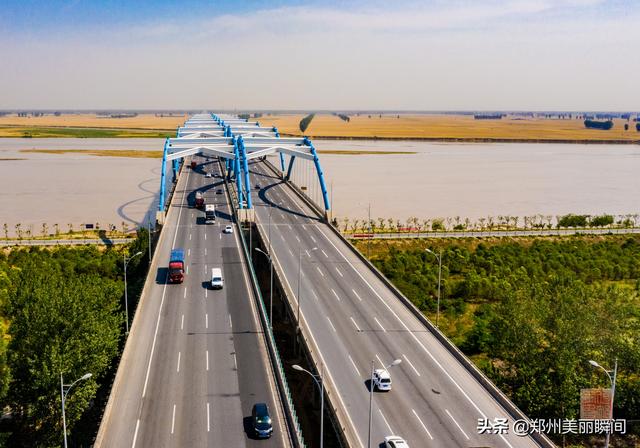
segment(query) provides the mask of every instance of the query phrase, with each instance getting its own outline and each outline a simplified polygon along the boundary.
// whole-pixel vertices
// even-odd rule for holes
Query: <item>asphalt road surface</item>
[[[379,447],[385,436],[393,434],[404,437],[412,447],[534,447],[539,445],[531,438],[516,436],[510,429],[508,434],[478,434],[478,418],[507,418],[508,414],[472,376],[349,249],[311,211],[308,207],[261,162],[256,161],[250,165],[252,194],[259,223],[265,235],[269,234],[268,224],[271,211],[271,238],[274,261],[285,273],[285,280],[299,301],[302,316],[320,350],[327,380],[336,386],[339,396],[334,405],[343,407],[349,418],[341,423],[351,427],[357,435],[355,445],[367,446],[369,410],[368,380],[372,367],[381,368],[400,358],[402,363],[389,369],[394,389],[388,393],[374,392],[371,447]],[[299,258],[301,270],[300,293],[298,297]]]
[[[118,372],[96,443],[97,447],[284,447],[290,444],[252,292],[246,267],[239,251],[237,228],[233,222],[217,161],[195,156],[199,166],[193,171],[185,167],[180,176],[163,232],[145,289]],[[270,440],[253,440],[247,431],[252,407],[255,402],[267,402],[271,410],[274,432]],[[183,284],[167,284],[167,266],[171,248],[184,248],[187,272]],[[204,224],[204,211],[193,208],[195,189],[203,191],[207,203],[216,203],[216,224]],[[208,288],[213,266],[222,268],[225,285],[223,289],[215,291]],[[222,232],[226,224],[234,224],[234,234],[226,234]],[[204,170],[213,172],[216,177],[205,179]]]

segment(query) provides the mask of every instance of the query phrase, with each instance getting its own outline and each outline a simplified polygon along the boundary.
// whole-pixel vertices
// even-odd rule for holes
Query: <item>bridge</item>
[[[553,447],[545,435],[517,436],[511,431],[501,434],[479,434],[478,419],[504,419],[512,429],[514,420],[527,418],[436,328],[326,221],[330,205],[320,161],[311,140],[304,138],[281,138],[277,129],[231,116],[201,114],[193,116],[165,143],[158,220],[164,224],[163,237],[171,233],[157,253],[179,246],[198,254],[191,262],[192,273],[185,288],[155,284],[145,288],[101,429],[99,441],[118,440],[140,446],[242,446],[248,441],[236,423],[246,414],[252,387],[271,391],[265,398],[277,412],[280,427],[274,434],[288,434],[271,442],[286,445],[303,444],[276,353],[270,343],[269,315],[256,287],[251,287],[253,240],[246,241],[241,233],[231,238],[219,236],[221,258],[204,260],[202,252],[210,243],[206,226],[197,226],[191,210],[183,199],[197,189],[207,192],[220,188],[226,193],[222,218],[251,224],[270,256],[300,342],[316,372],[322,373],[327,403],[344,444],[351,447],[379,446],[387,435],[401,435],[412,447]],[[226,284],[223,300],[210,305],[202,287],[212,263],[223,263],[226,280],[235,275],[238,295]],[[227,422],[235,430],[213,434],[204,428],[204,404],[217,397],[219,405],[231,410]],[[231,313],[233,347],[202,330],[202,314],[219,317]],[[226,353],[233,351],[239,366],[231,373],[221,371],[222,379],[202,371],[201,356],[211,344],[220,363],[228,362]],[[369,394],[371,369],[383,368],[397,361],[390,369],[393,391]],[[264,337],[254,337],[245,347],[236,336],[235,306],[238,320],[244,311],[254,320],[244,327],[264,332]],[[218,177],[209,184],[201,171],[184,170],[182,161],[190,157]],[[183,368],[184,379],[176,372],[175,353],[188,353],[192,363]],[[181,334],[178,326],[185,312],[196,322],[194,329]],[[210,391],[223,389],[225,384],[239,395],[223,398]],[[144,366],[124,380],[123,366]],[[154,259],[152,273],[167,262]],[[170,184],[175,186],[171,201],[166,200]],[[175,429],[171,412],[180,414]],[[192,430],[199,434],[198,439],[189,439]],[[213,328],[225,328],[220,319]],[[177,431],[180,435],[181,445],[173,437]],[[188,399],[175,390],[188,391]],[[259,369],[261,375],[251,376],[254,369]],[[159,351],[154,361],[154,344]],[[198,386],[190,390],[190,380]],[[202,302],[194,306],[189,300]]]

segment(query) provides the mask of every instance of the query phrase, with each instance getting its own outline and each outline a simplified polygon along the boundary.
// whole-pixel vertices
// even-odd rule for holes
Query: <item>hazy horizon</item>
[[[0,14],[0,56],[4,63],[0,78],[0,109],[96,110],[359,111],[465,112],[480,111],[589,112],[638,111],[640,96],[635,76],[640,70],[635,44],[640,38],[640,2],[636,0],[445,0],[385,2],[279,1],[211,2],[200,0],[181,2],[143,0],[134,4],[121,0],[104,2],[9,0]]]

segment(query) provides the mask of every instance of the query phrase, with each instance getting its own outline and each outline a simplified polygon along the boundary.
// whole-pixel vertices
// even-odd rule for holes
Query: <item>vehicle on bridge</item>
[[[203,195],[201,191],[197,191],[195,194],[195,207],[198,208],[203,208],[205,204],[205,200]]]
[[[185,267],[185,262],[184,264],[185,257],[183,249],[173,249],[170,254],[169,271],[169,279],[171,283],[182,283],[184,279]]]
[[[212,268],[212,272],[211,285],[212,289],[222,289],[224,285],[224,282],[221,269],[219,268]]]
[[[271,437],[273,429],[268,407],[266,403],[257,403],[253,406],[252,415],[252,422],[254,431],[256,436],[262,438],[267,438]]]
[[[409,446],[405,440],[400,437],[393,435],[385,437],[385,448],[409,448]]]
[[[378,391],[391,391],[392,382],[389,373],[386,369],[375,369],[373,376],[373,383],[371,387]]]
[[[215,223],[216,219],[215,206],[214,204],[207,204],[205,207],[205,223],[207,224],[211,224]]]
[[[195,169],[197,165],[196,161],[191,161],[190,167],[192,168],[190,169]]]

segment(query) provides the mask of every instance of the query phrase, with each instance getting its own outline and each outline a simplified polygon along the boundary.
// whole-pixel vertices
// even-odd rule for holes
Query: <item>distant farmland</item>
[[[586,129],[582,119],[555,119],[508,117],[498,120],[475,120],[473,116],[453,115],[422,115],[416,114],[386,115],[370,114],[351,115],[348,122],[335,115],[319,114],[314,117],[305,134],[317,138],[357,138],[448,140],[477,141],[530,141],[553,142],[616,142],[625,143],[640,142],[640,133],[633,130],[623,131],[626,120],[614,119],[614,128],[608,131],[591,129]],[[263,125],[276,126],[282,135],[302,135],[298,125],[304,114],[262,116],[259,120]]]

